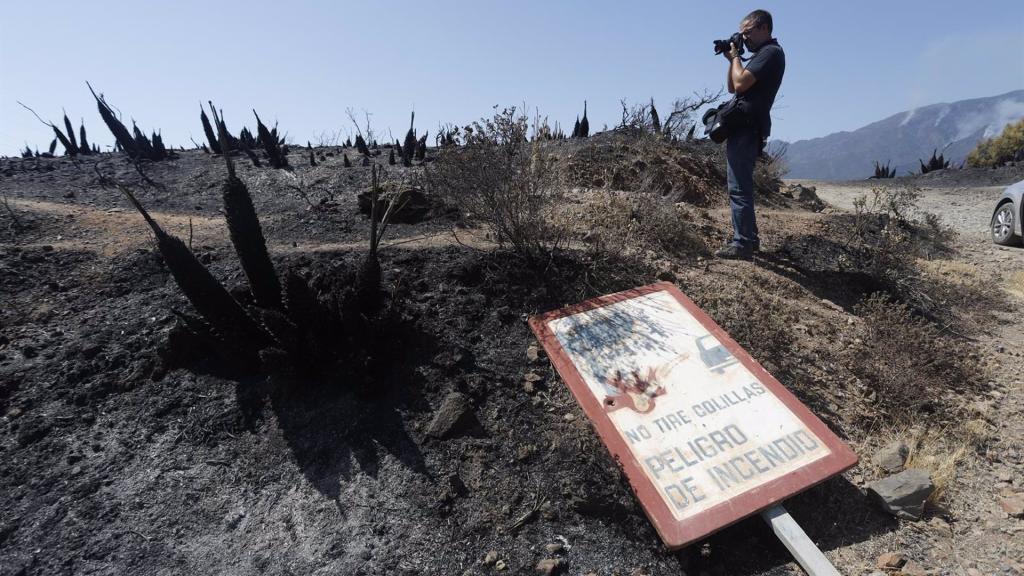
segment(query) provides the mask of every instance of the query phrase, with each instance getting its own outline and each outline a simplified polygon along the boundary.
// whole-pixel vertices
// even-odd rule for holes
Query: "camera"
[[[743,35],[739,32],[735,32],[729,39],[723,40],[714,40],[715,55],[727,52],[731,49],[729,44],[735,44],[741,56],[744,52],[744,40]]]

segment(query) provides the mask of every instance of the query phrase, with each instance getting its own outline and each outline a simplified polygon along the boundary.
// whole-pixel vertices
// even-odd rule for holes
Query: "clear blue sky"
[[[767,8],[775,16],[775,34],[787,51],[787,71],[774,113],[774,137],[793,141],[848,130],[916,106],[998,94],[1024,87],[1024,1],[738,2],[484,1],[385,0],[381,2],[149,1],[34,2],[3,0],[0,22],[0,154],[14,155],[25,143],[45,149],[53,135],[15,102],[20,100],[59,125],[63,106],[76,125],[84,117],[91,139],[113,143],[84,84],[87,80],[144,130],[160,129],[167,144],[189,144],[190,135],[201,142],[198,102],[213,99],[225,112],[230,129],[254,125],[252,107],[302,145],[322,133],[350,128],[345,108],[370,111],[377,132],[405,133],[410,109],[416,109],[418,129],[435,132],[439,122],[464,123],[490,113],[494,104],[535,107],[570,130],[586,98],[592,130],[615,124],[620,115],[619,100],[644,101],[653,96],[663,112],[676,97],[723,86],[727,62],[711,52],[711,41],[734,31],[741,17],[754,8]]]

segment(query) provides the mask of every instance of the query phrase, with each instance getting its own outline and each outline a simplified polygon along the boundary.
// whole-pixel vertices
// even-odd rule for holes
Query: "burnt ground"
[[[532,573],[539,559],[561,557],[569,574],[789,574],[800,570],[759,518],[748,519],[678,553],[665,551],[619,471],[546,359],[529,360],[527,316],[596,295],[669,277],[754,352],[760,361],[866,458],[900,422],[878,415],[851,378],[842,353],[862,333],[856,305],[877,287],[814,267],[800,257],[816,246],[810,233],[840,213],[809,211],[781,199],[760,214],[766,254],[751,264],[711,261],[701,252],[644,266],[561,258],[540,273],[514,265],[478,231],[451,233],[452,223],[442,215],[419,224],[394,224],[381,256],[390,312],[366,338],[371,357],[321,378],[234,376],[207,355],[175,345],[175,310],[189,311],[141,219],[116,192],[99,187],[91,158],[77,166],[67,159],[2,160],[0,185],[20,225],[0,211],[0,574],[451,574]],[[877,473],[866,463],[786,502],[789,511],[844,573],[869,573],[879,552],[896,549],[941,574],[1013,572],[1022,549],[1020,521],[992,511],[997,491],[1022,485],[1020,332],[1004,321],[996,331],[981,329],[966,336],[997,375],[986,393],[998,431],[984,449],[967,457],[945,500],[924,522],[898,522],[880,511],[861,490]],[[339,154],[314,169],[299,166],[293,175],[241,165],[240,174],[253,194],[277,270],[296,269],[311,275],[359,261],[370,228],[355,199],[369,182],[369,167],[342,168]],[[184,152],[178,159],[146,167],[147,174],[167,188],[138,188],[140,199],[166,229],[184,238],[225,285],[244,290],[244,281],[219,212],[223,164],[199,152]],[[453,390],[468,397],[473,414],[448,438],[426,434],[435,411]],[[137,184],[139,177],[125,159],[103,155],[102,171]],[[720,236],[728,221],[723,209],[697,214],[711,234]],[[1001,318],[1019,318],[1020,301],[1011,296]],[[415,169],[389,168],[390,180],[414,179]],[[522,384],[529,370],[544,377],[532,394]],[[945,259],[984,264],[959,248]],[[965,406],[979,399],[965,389],[954,401]],[[1005,273],[1024,269],[1017,251]],[[504,570],[482,561],[494,550]]]

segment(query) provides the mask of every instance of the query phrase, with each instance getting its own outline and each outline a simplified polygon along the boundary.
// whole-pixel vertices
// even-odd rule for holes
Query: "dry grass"
[[[957,472],[969,454],[973,453],[973,447],[964,435],[953,430],[941,429],[930,429],[923,431],[919,431],[911,435],[908,441],[909,452],[905,468],[927,469],[936,488],[929,497],[927,503],[933,506],[939,506],[957,476]]]
[[[1015,296],[1024,299],[1024,270],[1020,270],[1009,274],[1006,283],[1006,290]]]
[[[724,155],[719,147],[700,141],[673,144],[664,140],[631,137],[625,134],[611,133],[590,138],[559,165],[565,184],[572,187],[642,192],[653,195],[665,197],[674,202],[685,202],[695,205],[708,205],[724,201],[725,193]]]
[[[973,286],[981,282],[981,275],[976,265],[960,261],[939,259],[935,260],[931,260],[919,259],[917,263],[924,273],[934,278],[942,279],[958,285],[968,285]]]
[[[799,335],[793,327],[801,321],[801,310],[786,298],[781,297],[763,274],[756,272],[740,281],[729,285],[716,286],[714,290],[691,295],[702,308],[754,357],[771,371],[778,371],[782,377],[794,358],[794,347]],[[793,381],[792,385],[799,388],[800,384]]]
[[[927,427],[925,423],[919,420],[912,423],[905,422],[886,428],[868,436],[857,447],[861,453],[871,454],[877,449],[897,441],[903,441],[909,449],[904,469],[920,469],[928,472],[935,487],[927,502],[930,506],[943,507],[959,473],[971,465],[973,458],[991,437],[992,426],[984,420],[979,419],[944,428]]]
[[[674,204],[666,199],[646,194],[616,191],[595,191],[579,195],[579,203],[567,207],[558,217],[558,225],[566,228],[569,234],[585,243],[590,257],[656,257],[660,256],[683,257],[705,253],[707,249],[701,238],[701,228],[684,206]]]

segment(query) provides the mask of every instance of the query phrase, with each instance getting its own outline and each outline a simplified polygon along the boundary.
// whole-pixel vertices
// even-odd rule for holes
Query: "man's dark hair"
[[[769,33],[773,31],[773,23],[771,14],[767,11],[758,9],[753,11],[746,16],[743,21],[753,23],[757,27],[766,26]]]

